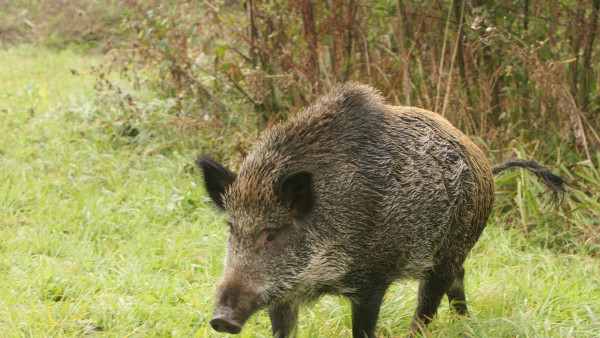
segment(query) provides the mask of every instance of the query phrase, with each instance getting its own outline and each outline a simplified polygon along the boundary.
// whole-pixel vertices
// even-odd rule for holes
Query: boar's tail
[[[566,187],[567,185],[564,179],[552,173],[550,169],[543,166],[535,162],[522,159],[514,159],[501,163],[492,167],[492,171],[494,175],[506,169],[514,167],[520,167],[528,170],[534,173],[542,183],[544,183],[550,191],[552,196],[552,201],[555,205],[562,201],[564,197],[564,193],[568,191]]]

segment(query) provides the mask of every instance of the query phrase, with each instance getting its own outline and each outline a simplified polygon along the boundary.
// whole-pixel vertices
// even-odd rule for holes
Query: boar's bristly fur
[[[456,312],[463,314],[467,312],[463,287],[463,262],[485,227],[494,199],[493,175],[487,158],[475,144],[440,115],[419,108],[388,106],[375,90],[367,86],[351,83],[340,86],[295,117],[265,132],[262,140],[245,160],[236,174],[206,156],[198,159],[209,195],[228,214],[230,229],[224,276],[218,289],[212,325],[218,331],[237,333],[251,313],[264,306],[268,306],[274,336],[288,336],[296,323],[299,305],[327,293],[343,295],[351,300],[353,337],[373,337],[380,307],[386,290],[396,279],[407,278],[419,280],[419,292],[411,332],[416,332],[429,322],[436,312],[445,293]]]

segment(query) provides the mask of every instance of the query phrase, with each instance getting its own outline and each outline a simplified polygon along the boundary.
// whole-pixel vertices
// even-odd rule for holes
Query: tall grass
[[[0,51],[0,275],[0,330],[3,336],[70,336],[86,334],[114,337],[144,336],[221,337],[209,327],[214,291],[222,272],[226,231],[223,217],[215,211],[199,184],[198,174],[191,164],[199,150],[218,146],[223,157],[235,152],[235,137],[255,137],[247,134],[230,135],[202,129],[192,131],[176,123],[169,109],[170,100],[155,100],[143,93],[133,93],[147,100],[147,105],[126,113],[91,94],[94,81],[88,70],[101,60],[68,52],[50,52],[27,46]],[[575,237],[598,228],[598,182],[598,161],[556,169],[584,191],[573,191],[567,204],[558,212],[544,206],[546,198],[534,198],[542,189],[530,175],[516,171],[497,178],[498,204],[482,237],[466,263],[470,317],[456,319],[445,303],[424,336],[600,336],[600,265],[594,236]],[[297,336],[349,336],[351,332],[349,302],[336,297],[325,297],[314,305],[302,309]],[[377,332],[381,336],[403,336],[407,331],[415,304],[416,284],[402,281],[390,289],[383,306]],[[263,310],[249,319],[241,337],[270,337],[268,317]],[[124,116],[138,134],[123,132]]]

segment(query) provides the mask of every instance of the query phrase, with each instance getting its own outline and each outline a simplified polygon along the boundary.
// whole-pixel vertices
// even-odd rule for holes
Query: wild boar
[[[438,114],[418,108],[386,105],[377,91],[365,85],[350,83],[338,87],[296,116],[264,133],[262,140],[244,161],[237,174],[206,156],[200,156],[196,162],[202,171],[206,189],[214,203],[228,215],[230,236],[227,245],[224,276],[218,288],[211,326],[221,332],[238,333],[249,316],[259,308],[268,306],[273,334],[280,337],[288,336],[296,323],[299,305],[316,299],[325,294],[337,294],[350,298],[352,311],[352,331],[354,337],[373,337],[383,297],[390,284],[399,279],[419,280],[418,300],[410,330],[414,333],[431,321],[445,293],[456,313],[465,314],[467,309],[463,287],[463,262],[483,231],[494,201],[493,172],[485,155],[471,140]],[[566,190],[563,180],[535,162],[513,159],[494,168],[494,173],[516,165],[534,171],[556,196]]]

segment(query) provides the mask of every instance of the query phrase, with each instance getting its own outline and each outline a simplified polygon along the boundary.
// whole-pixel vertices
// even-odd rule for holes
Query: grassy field
[[[191,165],[199,148],[208,148],[201,136],[177,132],[175,128],[164,128],[171,116],[155,108],[135,137],[118,132],[119,110],[96,102],[89,68],[101,62],[97,58],[66,52],[50,52],[26,46],[0,51],[0,331],[3,336],[69,336],[87,334],[112,337],[147,336],[220,336],[209,327],[215,286],[222,272],[226,230],[223,217],[215,212],[199,184],[198,174]],[[588,241],[570,237],[568,232],[556,231],[556,221],[598,229],[598,195],[573,192],[568,212],[556,211],[531,201],[541,187],[522,172],[500,177],[499,185],[513,184],[515,192],[499,194],[499,206],[466,264],[466,286],[470,309],[470,318],[454,318],[445,302],[425,336],[522,337],[572,336],[579,337],[600,336],[600,265],[593,234]],[[338,297],[325,297],[313,306],[302,309],[297,336],[350,336],[350,303]],[[407,331],[415,305],[416,283],[402,282],[392,287],[383,306],[377,331],[380,336],[403,336]],[[591,185],[598,185],[598,163],[561,169],[563,174]],[[270,336],[270,324],[264,310],[252,317],[241,332],[243,337]],[[524,231],[522,227],[534,222],[535,228]]]

